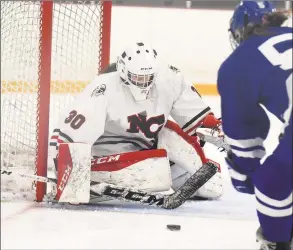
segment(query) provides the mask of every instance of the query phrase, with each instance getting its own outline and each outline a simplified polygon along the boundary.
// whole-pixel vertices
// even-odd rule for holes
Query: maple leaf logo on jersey
[[[104,84],[102,84],[100,85],[94,89],[91,95],[91,97],[96,96],[98,96],[104,94],[104,93],[106,90],[106,85]]]

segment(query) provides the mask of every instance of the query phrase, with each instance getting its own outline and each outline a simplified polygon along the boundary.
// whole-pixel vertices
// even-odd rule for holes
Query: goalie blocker
[[[90,200],[91,182],[102,183],[106,183],[126,188],[131,188],[154,193],[174,190],[178,190],[187,180],[193,174],[204,164],[209,161],[205,156],[196,138],[189,136],[181,130],[178,125],[168,120],[166,125],[159,134],[158,143],[158,149],[117,154],[103,157],[92,158],[91,153],[91,146],[83,143],[62,143],[59,145],[58,164],[58,180],[56,198],[59,202],[88,203]],[[217,198],[221,196],[223,191],[221,174],[219,170],[210,180],[193,195],[205,198]],[[170,167],[170,161],[174,164]]]

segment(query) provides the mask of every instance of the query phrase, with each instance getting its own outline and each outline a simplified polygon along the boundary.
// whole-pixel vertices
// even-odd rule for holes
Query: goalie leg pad
[[[60,143],[59,146],[58,160],[57,189],[56,199],[60,202],[81,203],[88,203],[90,198],[90,180],[91,158],[91,146],[86,144],[78,143]]]
[[[204,198],[212,199],[220,197],[223,193],[223,180],[219,164],[206,158],[204,153],[198,142],[196,137],[190,136],[184,132],[177,124],[169,120],[166,125],[159,134],[158,148],[164,148],[167,152],[170,160],[175,163],[171,168],[172,178],[172,188],[177,191],[186,181],[189,177],[193,174],[205,163],[209,161],[213,162],[214,164],[218,165],[219,172],[214,175],[209,181],[198,190],[193,196],[198,196]]]
[[[158,147],[166,150],[168,154],[169,159],[176,164],[188,172],[192,174],[196,172],[203,164],[207,162],[207,160],[203,151],[197,140],[198,138],[190,136],[184,132],[177,124],[173,122],[168,120],[168,121],[164,128],[160,132],[158,136]]]
[[[97,158],[92,163],[91,181],[107,183],[127,188],[134,188],[145,191],[157,192],[168,191],[171,187],[171,182],[172,184],[170,166],[166,151],[162,149],[158,150],[149,150],[124,153]]]

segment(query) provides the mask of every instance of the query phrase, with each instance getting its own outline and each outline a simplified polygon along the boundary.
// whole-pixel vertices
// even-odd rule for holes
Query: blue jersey
[[[280,131],[282,135],[277,148],[273,154],[278,154],[281,161],[292,165],[292,28],[286,27],[271,27],[269,31],[268,35],[258,36],[252,36],[241,44],[227,59],[221,66],[218,73],[218,89],[221,96],[221,104],[223,125],[223,129],[228,142],[231,146],[233,155],[233,161],[247,174],[254,171],[260,164],[260,159],[266,154],[263,143],[267,136],[270,128],[270,121],[261,104],[284,123],[284,131]]]

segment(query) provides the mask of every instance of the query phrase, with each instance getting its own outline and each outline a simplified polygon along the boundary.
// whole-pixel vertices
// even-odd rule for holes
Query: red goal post
[[[59,112],[71,101],[73,97],[85,87],[93,78],[97,74],[108,65],[110,56],[111,13],[112,1],[100,1],[68,0],[60,1],[54,0],[24,1],[1,1],[1,169],[17,169],[22,172],[47,176],[48,166],[48,139],[53,127],[57,120]],[[1,176],[1,199],[33,199],[41,202],[46,192],[46,184],[38,182],[33,184],[29,181]]]

